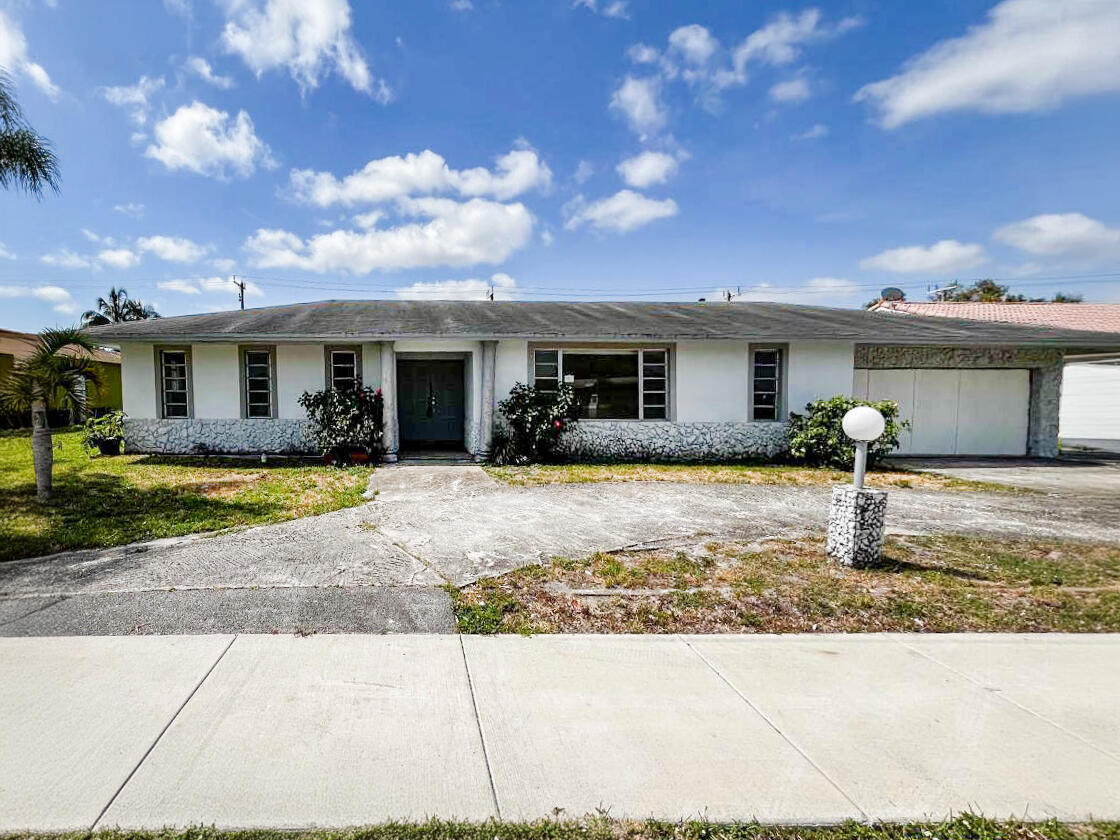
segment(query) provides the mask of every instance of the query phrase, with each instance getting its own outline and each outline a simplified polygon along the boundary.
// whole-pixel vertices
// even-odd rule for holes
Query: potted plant
[[[89,450],[96,449],[104,456],[112,456],[119,455],[124,436],[123,422],[127,416],[121,411],[111,411],[99,417],[91,417],[87,419],[84,425],[83,445]]]

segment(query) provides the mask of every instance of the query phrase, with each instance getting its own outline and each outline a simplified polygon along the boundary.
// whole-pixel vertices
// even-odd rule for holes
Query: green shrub
[[[102,443],[123,440],[124,434],[123,422],[127,416],[123,411],[110,411],[99,417],[90,417],[84,422],[82,444],[88,450],[96,449]]]
[[[498,464],[525,464],[551,460],[564,433],[576,420],[574,414],[576,404],[574,390],[570,385],[560,384],[556,390],[542,390],[530,385],[518,383],[510,390],[510,395],[499,403],[498,408],[504,420],[504,427],[497,428],[491,443],[491,460]]]
[[[299,399],[299,404],[306,410],[308,417],[316,426],[313,435],[323,454],[339,464],[349,463],[353,452],[365,453],[372,461],[380,456],[382,447],[384,404],[381,390],[367,387],[341,390],[330,388],[315,392],[305,392]]]
[[[899,445],[899,433],[909,426],[909,421],[898,421],[899,405],[892,401],[869,402],[845,396],[836,396],[831,398],[818,400],[808,404],[804,415],[791,413],[788,430],[788,449],[792,460],[810,465],[831,467],[839,469],[851,469],[854,463],[855,443],[843,432],[842,421],[845,414],[854,407],[868,405],[878,410],[886,421],[883,435],[868,445],[868,466],[888,455]]]

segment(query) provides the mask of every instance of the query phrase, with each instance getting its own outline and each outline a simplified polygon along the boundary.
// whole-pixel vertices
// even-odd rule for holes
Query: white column
[[[480,425],[477,450],[475,454],[476,460],[484,460],[489,457],[493,430],[493,420],[495,408],[495,376],[497,341],[482,341],[481,400]]]
[[[398,426],[396,361],[394,341],[380,342],[381,384],[384,410],[383,425],[384,454],[382,459],[389,464],[397,461],[399,450],[399,430]]]

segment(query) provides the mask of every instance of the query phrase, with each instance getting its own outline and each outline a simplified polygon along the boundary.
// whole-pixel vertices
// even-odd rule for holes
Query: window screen
[[[780,420],[781,401],[782,349],[773,349],[757,349],[752,351],[752,420]]]
[[[266,349],[248,349],[244,352],[245,402],[246,418],[267,418],[273,416],[273,400],[271,351]]]
[[[668,413],[668,386],[667,351],[663,350],[640,350],[642,369],[642,402],[644,419],[667,419]]]
[[[186,418],[190,416],[189,382],[188,369],[189,361],[188,350],[160,350],[161,407],[163,418]]]
[[[587,349],[541,349],[534,352],[534,384],[541,390],[554,390],[561,381],[571,385],[575,392],[579,417],[586,419],[668,419],[668,352],[663,349],[591,350]]]
[[[351,390],[360,385],[358,354],[354,349],[329,350],[329,359],[330,381],[331,387],[340,390]]]

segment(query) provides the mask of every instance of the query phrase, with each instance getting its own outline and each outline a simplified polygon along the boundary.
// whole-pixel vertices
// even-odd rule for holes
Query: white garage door
[[[902,418],[911,421],[911,427],[900,436],[899,454],[928,455],[1026,455],[1030,381],[1028,370],[939,370],[927,369],[866,370],[856,369],[853,395],[860,399],[896,401],[899,405]]]

